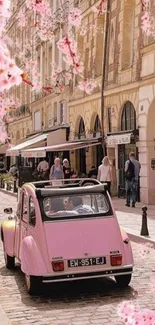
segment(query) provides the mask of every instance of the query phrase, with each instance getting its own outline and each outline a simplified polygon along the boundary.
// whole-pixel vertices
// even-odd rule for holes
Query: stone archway
[[[134,152],[138,160],[138,153],[135,140],[133,140],[126,144],[118,144],[118,171],[119,169],[118,176],[118,195],[121,197],[125,195],[125,173],[124,169],[126,160],[128,160],[130,152]],[[125,133],[132,133],[135,129],[136,131],[136,111],[134,106],[131,101],[126,101],[123,106],[120,113],[120,131],[124,132]],[[138,192],[138,202],[139,200],[139,190]]]

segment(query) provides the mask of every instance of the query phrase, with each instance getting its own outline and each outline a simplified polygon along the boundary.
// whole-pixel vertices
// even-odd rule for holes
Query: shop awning
[[[67,151],[71,151],[79,149],[86,148],[102,144],[97,141],[80,141],[78,142],[68,142],[58,145],[48,146],[46,147],[34,148],[26,150],[22,150],[21,152],[21,156],[27,158],[35,158],[46,157],[46,152],[54,152]]]
[[[111,135],[107,136],[107,145],[109,146],[113,146],[121,144],[127,144],[131,143],[131,137],[132,133],[128,133],[124,134],[119,134]]]
[[[47,138],[47,134],[42,134],[38,136],[36,136],[22,143],[11,148],[6,151],[6,156],[18,156],[21,152],[22,149],[31,147],[32,146],[37,144],[35,143],[43,143]]]

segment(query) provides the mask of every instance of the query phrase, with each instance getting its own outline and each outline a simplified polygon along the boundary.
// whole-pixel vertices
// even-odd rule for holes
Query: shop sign
[[[129,144],[131,141],[131,132],[130,134],[114,135],[108,136],[107,138],[107,142],[108,146],[112,146],[124,144]]]
[[[40,150],[33,152],[29,151],[31,152],[26,151],[28,152],[24,151],[26,152],[22,151],[21,153],[21,156],[25,158],[42,158],[46,157],[46,151],[45,150],[43,151],[38,151]]]

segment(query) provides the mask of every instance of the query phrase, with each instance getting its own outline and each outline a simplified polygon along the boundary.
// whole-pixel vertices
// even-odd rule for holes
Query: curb
[[[0,324],[3,325],[11,325],[12,323],[11,322],[4,311],[0,305]]]
[[[0,193],[2,193],[6,194],[10,196],[16,197],[17,199],[17,193],[15,193],[8,191],[4,189],[0,189]]]
[[[149,243],[152,244],[152,248],[155,249],[155,241],[150,239],[148,238],[150,237],[145,237],[138,235],[140,236],[132,234],[127,232],[127,234],[130,240],[136,243],[143,244]]]

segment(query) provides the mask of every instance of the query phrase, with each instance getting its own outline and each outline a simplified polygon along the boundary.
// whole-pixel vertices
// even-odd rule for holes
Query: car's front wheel
[[[130,283],[132,276],[132,274],[127,274],[125,275],[115,276],[115,279],[117,283],[120,288],[124,288],[128,286]]]
[[[26,284],[27,290],[30,295],[35,295],[39,294],[40,290],[41,292],[42,282],[42,278],[38,276],[33,276],[25,275]]]
[[[15,267],[15,257],[14,257],[7,255],[5,251],[4,252],[4,256],[6,268],[11,270],[12,269]]]

